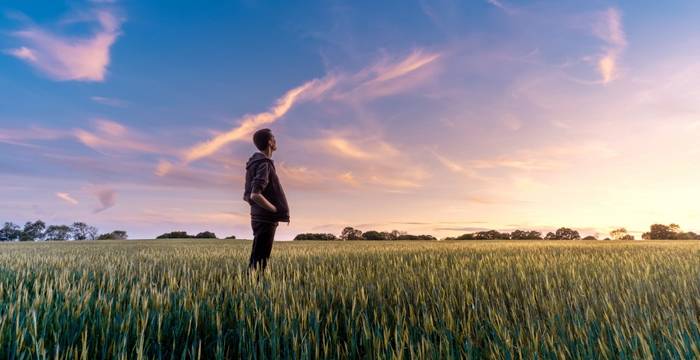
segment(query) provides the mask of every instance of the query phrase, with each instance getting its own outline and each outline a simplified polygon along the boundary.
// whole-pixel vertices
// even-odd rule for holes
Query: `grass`
[[[300,241],[275,244],[268,274],[260,283],[244,275],[251,242],[234,240],[159,240],[0,244],[0,358],[172,359],[191,358],[356,358],[361,357],[384,358],[696,358],[700,356],[700,241],[652,241],[620,242],[577,241],[337,242]]]

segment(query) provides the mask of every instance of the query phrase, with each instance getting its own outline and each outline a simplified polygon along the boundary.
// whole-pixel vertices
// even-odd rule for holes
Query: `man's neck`
[[[267,150],[263,151],[261,151],[262,153],[266,155],[267,158],[271,158],[272,154],[272,150],[268,148]]]

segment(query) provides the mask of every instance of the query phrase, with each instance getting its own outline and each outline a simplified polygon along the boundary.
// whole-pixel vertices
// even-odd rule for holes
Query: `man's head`
[[[265,129],[261,129],[255,132],[253,136],[253,141],[257,149],[263,152],[265,152],[269,147],[271,151],[275,151],[277,149],[276,145],[276,141],[273,134],[272,134],[270,129],[266,128]]]

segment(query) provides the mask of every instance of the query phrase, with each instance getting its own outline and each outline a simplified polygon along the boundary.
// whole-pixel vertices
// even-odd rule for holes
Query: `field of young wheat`
[[[259,283],[244,274],[251,242],[223,240],[165,240],[161,241],[112,241],[0,244],[0,358],[161,358],[354,358],[361,357],[384,358],[522,358],[696,358],[700,356],[700,241],[665,241],[605,242],[601,241],[307,242],[275,243],[268,274]]]

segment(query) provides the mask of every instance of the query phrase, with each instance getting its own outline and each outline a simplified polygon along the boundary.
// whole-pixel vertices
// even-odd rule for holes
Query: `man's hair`
[[[258,130],[254,133],[253,137],[253,141],[256,147],[261,151],[263,151],[267,149],[269,141],[272,136],[271,130],[267,128]]]

